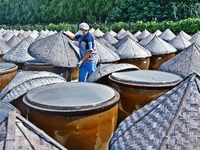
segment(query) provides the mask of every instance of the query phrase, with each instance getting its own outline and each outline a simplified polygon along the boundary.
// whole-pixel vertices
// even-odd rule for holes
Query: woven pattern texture
[[[49,63],[56,66],[65,67],[71,67],[69,68],[75,67],[78,62],[80,58],[79,54],[79,50],[77,46],[75,45],[60,32],[59,32],[46,37],[35,41],[36,42],[31,43],[28,49],[28,53],[33,57],[43,62]]]
[[[120,123],[111,140],[109,146],[111,150],[117,150],[115,149],[126,150],[138,149],[151,150],[165,149],[176,150],[195,150],[200,148],[200,122],[199,124],[200,116],[199,108],[200,106],[200,79],[199,75],[194,73],[188,77],[175,87],[162,95],[158,98],[137,111],[133,112],[130,116]]]
[[[119,55],[121,59],[126,59],[141,58],[145,58],[150,57],[152,56],[150,51],[146,49],[139,44],[133,40],[128,36],[127,36],[124,38],[128,40],[122,42],[124,43],[121,43],[120,41],[120,45],[115,52]]]
[[[129,70],[141,70],[136,66],[131,64],[125,63],[112,64],[108,63],[110,64],[99,64],[99,65],[93,74],[89,76],[89,79],[88,77],[87,82],[94,82],[101,78],[114,72]]]
[[[118,54],[114,51],[113,51],[105,46],[106,45],[101,44],[98,39],[96,40],[95,40],[97,51],[99,58],[98,63],[102,63],[115,62],[119,60],[120,60],[120,58]]]
[[[52,84],[63,82],[66,82],[66,80],[62,77],[54,73],[45,71],[27,71],[19,70],[17,74],[6,87],[2,90],[0,94],[0,98],[1,100],[6,102],[10,102],[23,95],[32,89],[36,88],[37,87]]]
[[[37,150],[64,150],[66,149],[46,134],[41,130],[29,122],[14,111],[11,111],[6,119],[1,122],[0,123],[0,131],[1,135],[0,142],[0,149],[3,150]]]
[[[166,30],[162,32],[159,36],[160,38],[167,42],[171,41],[172,39],[176,37],[176,36],[168,27]]]
[[[194,72],[199,73],[200,73],[200,65],[199,61],[200,55],[200,49],[197,45],[196,43],[195,43],[191,45],[186,49],[184,50],[180,53],[162,64],[159,68],[160,71],[163,71],[172,73],[180,75],[183,78],[185,78]]]
[[[147,44],[143,47],[150,51],[152,55],[160,55],[174,53],[178,50],[173,46],[159,37],[155,35],[153,39]]]
[[[0,40],[0,55],[2,55],[8,52],[11,48],[11,47],[6,44],[3,40]]]
[[[28,54],[28,48],[30,44],[26,39],[24,39],[11,49],[4,55],[3,55],[2,59],[5,61],[7,61],[17,63],[24,63],[24,62],[29,60],[34,59],[33,57]]]

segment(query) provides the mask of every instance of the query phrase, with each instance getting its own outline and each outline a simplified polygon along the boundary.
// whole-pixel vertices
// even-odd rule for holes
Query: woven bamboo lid
[[[109,33],[111,35],[114,37],[118,34],[112,30],[110,30]]]
[[[20,41],[20,39],[16,36],[14,35],[5,43],[12,48],[17,45]]]
[[[199,61],[200,55],[200,49],[195,42],[194,44],[192,44],[187,48],[177,55],[176,55],[172,58],[165,62],[160,66],[159,70],[167,72],[170,72],[179,75],[183,78],[185,78],[189,75],[195,72],[198,73],[200,73],[200,65]]]
[[[17,150],[21,149],[25,150],[40,150],[44,149],[49,150],[63,150],[67,149],[65,148],[41,130],[21,116],[22,115],[18,114],[12,105],[8,103],[2,102],[0,102],[0,112],[1,116],[0,118],[1,130],[0,128],[1,137],[0,142],[3,144],[0,144],[0,149],[5,150]]]
[[[28,37],[31,32],[32,31],[28,31],[20,30],[20,34],[22,34],[26,39]]]
[[[123,28],[122,27],[118,33],[117,31],[117,33],[114,37],[116,38],[120,36],[120,35],[125,32],[127,31]]]
[[[28,54],[28,48],[30,44],[29,43],[26,39],[23,39],[22,41],[17,44],[17,45],[10,49],[7,53],[3,55],[2,59],[5,61],[16,63],[23,63],[28,60],[34,59],[33,57]]]
[[[54,34],[58,32],[56,31],[51,31],[53,30],[49,31],[48,31],[46,35],[46,37]]]
[[[139,41],[143,39],[149,35],[151,33],[146,29],[143,31],[136,37]]]
[[[98,55],[99,57],[98,63],[102,63],[115,62],[119,60],[120,60],[120,59],[119,55],[115,52],[111,50],[104,45],[99,42],[97,38],[95,41]]]
[[[167,42],[171,41],[174,37],[175,38],[176,35],[168,28],[160,34],[159,37],[160,38]]]
[[[7,45],[4,41],[0,40],[0,55],[2,55],[8,52],[11,48],[11,47]]]
[[[135,38],[136,37],[141,33],[141,32],[142,31],[138,31],[133,34]]]
[[[196,43],[199,47],[200,45],[200,32],[199,31],[193,35],[189,41],[193,43]]]
[[[184,31],[182,29],[178,34],[182,35],[186,40],[190,40],[191,38],[191,36]]]
[[[94,82],[101,78],[114,72],[116,72],[128,70],[138,70],[140,69],[136,66],[131,64],[125,63],[120,63],[116,64],[99,64],[97,68],[93,74],[89,76],[89,79],[88,77],[87,82]]]
[[[145,58],[150,57],[152,56],[150,51],[146,49],[136,42],[137,41],[132,40],[132,38],[128,37],[126,41],[125,41],[119,46],[115,52],[119,55],[120,59],[125,59],[140,58]]]
[[[108,32],[107,32],[103,34],[102,38],[103,38],[109,43],[113,45],[114,44],[118,42],[118,40],[112,35]]]
[[[99,29],[97,29],[93,32],[92,33],[93,36],[97,38],[101,36],[103,36],[104,33],[98,28]]]
[[[53,34],[57,33],[57,31],[55,32],[50,33],[50,31],[48,30],[41,30],[38,34],[37,39],[36,37],[35,41],[40,39],[48,37],[49,35],[53,35]],[[29,33],[30,35],[31,30]]]
[[[48,85],[56,83],[65,82],[67,81],[62,77],[54,73],[45,71],[29,71],[19,70],[16,75],[6,87],[2,90],[0,94],[0,98],[1,100],[6,102],[10,102],[14,100],[28,92],[30,90],[40,86]]]
[[[22,36],[24,35],[20,33],[17,35],[17,38],[21,41],[26,37]]]
[[[35,41],[31,36],[29,36],[25,38],[28,42],[30,44]]]
[[[38,36],[39,32],[35,30],[33,30],[33,32],[32,30],[28,36],[34,39],[35,40]]]
[[[125,36],[129,35],[132,39],[133,40],[137,42],[138,42],[138,39],[128,30],[124,32],[117,37],[118,40],[122,40]]]
[[[189,41],[183,36],[179,33],[177,36],[170,41],[169,40],[169,44],[173,45],[178,51],[184,50],[185,49],[193,43]]]
[[[95,31],[94,27],[93,29],[92,27],[89,31],[91,34]]]
[[[152,55],[160,55],[174,53],[178,50],[173,46],[167,42],[163,40],[157,36],[155,35],[153,39],[147,44],[143,47],[150,51]]]
[[[98,40],[100,43],[108,48],[113,51],[117,50],[116,49],[115,47],[102,37],[99,37]]]
[[[114,46],[116,49],[120,47],[123,43],[130,39],[131,39],[134,41],[136,40],[132,39],[132,37],[130,35],[126,35],[123,39],[119,40],[118,42],[114,44]]]
[[[153,101],[146,105],[140,109],[134,112],[123,121],[119,125],[116,130],[110,142],[109,147],[110,150],[122,149],[131,150],[136,149],[159,150],[169,149],[173,150],[182,149],[189,149],[187,150],[199,149],[200,145],[200,135],[199,120],[200,113],[199,109],[200,103],[200,91],[199,93],[200,85],[200,77],[196,74],[192,74],[172,89],[168,91]]]
[[[0,40],[4,41],[4,40],[1,34],[0,35]]]
[[[147,36],[139,42],[140,45],[144,47],[145,46],[154,38],[154,35],[152,34],[150,34]]]
[[[13,32],[9,30],[5,30],[5,32],[2,37],[3,37],[4,41],[7,41],[11,39],[14,35],[14,33]]]
[[[55,66],[66,67],[72,68],[76,66],[78,62],[80,57],[79,55],[79,51],[78,47],[71,42],[70,41],[69,39],[60,32],[54,34],[31,43],[28,49],[28,53],[33,57],[43,62],[49,63]]]
[[[159,35],[163,33],[158,29],[152,34],[155,35],[159,36]]]

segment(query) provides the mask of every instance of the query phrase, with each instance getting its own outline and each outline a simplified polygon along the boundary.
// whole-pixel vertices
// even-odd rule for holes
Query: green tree
[[[158,22],[167,21],[177,21],[182,19],[193,18],[200,18],[200,3],[196,0],[189,0],[185,1],[175,0],[147,0],[143,1],[137,0],[25,0],[0,0],[0,24],[14,25],[19,24],[48,24],[53,23],[57,24],[62,23],[73,23],[77,24],[81,22],[87,22],[91,24],[102,23],[125,22],[135,22],[140,21],[147,22],[154,21]]]
[[[112,21],[113,22],[117,21],[122,21],[129,22],[127,21],[135,22],[139,20],[141,20],[145,22],[152,21],[167,21],[174,20],[174,21],[182,19],[186,19],[190,17],[199,17],[200,15],[200,3],[196,0],[190,0],[181,2],[178,0],[166,0],[162,1],[158,0],[148,0],[144,1],[134,0],[126,0],[122,2],[121,1],[119,7],[114,7],[112,11],[109,14],[107,18],[108,21]]]

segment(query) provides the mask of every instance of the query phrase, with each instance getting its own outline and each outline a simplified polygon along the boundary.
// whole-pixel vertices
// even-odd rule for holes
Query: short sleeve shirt
[[[79,42],[79,49],[80,51],[81,59],[85,56],[88,51],[92,51],[92,53],[89,58],[85,61],[83,62],[86,63],[96,63],[98,62],[98,58],[99,58],[97,53],[95,41],[94,37],[88,32],[85,36],[82,37],[81,35],[75,35],[74,39]]]

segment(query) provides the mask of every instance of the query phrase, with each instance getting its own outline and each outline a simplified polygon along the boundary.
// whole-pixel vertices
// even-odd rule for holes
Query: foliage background
[[[34,25],[35,24],[48,24],[52,23],[56,24],[64,22],[69,23],[79,23],[84,21],[90,23],[105,23],[110,24],[116,22],[133,22],[140,21],[147,22],[154,21],[158,22],[167,21],[176,21],[189,18],[200,18],[200,3],[196,0],[187,0],[183,1],[177,0],[138,0],[0,0],[0,24],[13,25],[19,24],[23,25],[28,24]]]
[[[151,32],[154,32],[158,29],[162,31],[169,27],[175,34],[183,30],[189,34],[193,34],[199,31],[200,23],[199,19],[200,17],[200,2],[197,0],[188,0],[184,1],[176,0],[137,0],[0,0],[0,28],[31,30],[35,29],[39,31],[44,29],[61,31],[62,30],[69,30],[75,33],[78,29],[78,24],[81,22],[87,22],[92,27],[96,29],[99,28],[104,32],[111,30],[118,32],[122,28],[129,30],[133,33],[139,30],[142,31],[146,29]]]

